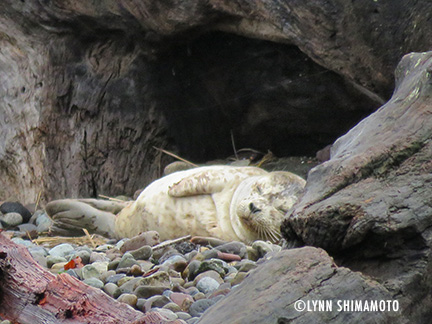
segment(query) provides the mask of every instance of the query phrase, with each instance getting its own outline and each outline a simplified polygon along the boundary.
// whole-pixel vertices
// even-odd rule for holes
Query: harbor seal
[[[196,168],[172,173],[153,182],[143,190],[135,201],[127,204],[115,216],[106,205],[101,209],[91,200],[63,200],[50,202],[46,207],[48,214],[53,218],[55,227],[59,229],[76,229],[80,223],[89,227],[92,232],[119,238],[135,236],[144,231],[153,230],[159,232],[161,240],[187,235],[202,236],[213,236],[227,241],[236,240],[250,243],[258,239],[276,242],[280,239],[280,225],[284,215],[297,200],[305,185],[305,180],[293,173],[281,171],[271,172],[255,167],[236,167],[219,165]],[[81,210],[78,214],[70,209]]]

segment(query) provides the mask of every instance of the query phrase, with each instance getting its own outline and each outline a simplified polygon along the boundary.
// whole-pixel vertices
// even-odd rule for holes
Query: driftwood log
[[[25,247],[14,243],[0,233],[0,318],[9,320],[14,323],[31,324],[43,323],[47,324],[54,323],[124,323],[143,324],[182,323],[182,321],[166,321],[162,316],[155,312],[144,314],[123,303],[116,301],[98,289],[88,286],[77,279],[65,273],[55,275],[46,270],[34,261]]]
[[[344,136],[338,139],[331,149],[331,159],[310,171],[304,195],[289,213],[282,226],[282,232],[291,246],[295,243],[323,248],[333,256],[338,264],[373,278],[394,294],[401,303],[402,313],[413,323],[429,323],[431,318],[432,260],[432,117],[432,52],[406,54],[396,70],[396,87],[392,99],[373,114],[365,119]]]
[[[427,0],[386,1],[296,0],[287,1],[237,0],[174,0],[170,1],[124,0],[76,1],[2,0],[0,8],[0,162],[0,197],[12,198],[25,203],[34,202],[41,191],[41,203],[65,197],[95,197],[100,193],[112,196],[133,193],[161,175],[162,168],[170,159],[152,147],[164,148],[196,163],[232,155],[231,131],[237,148],[250,147],[266,152],[269,148],[276,156],[309,155],[329,144],[382,104],[382,100],[390,97],[393,87],[393,70],[402,56],[408,52],[429,50],[432,46],[430,14],[432,3]]]

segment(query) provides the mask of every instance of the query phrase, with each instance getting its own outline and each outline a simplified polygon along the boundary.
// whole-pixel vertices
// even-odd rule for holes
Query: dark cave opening
[[[315,63],[295,46],[248,38],[220,32],[212,32],[185,43],[178,42],[158,53],[151,75],[157,109],[163,113],[168,123],[169,135],[181,156],[196,162],[201,162],[233,155],[232,133],[236,148],[251,148],[265,152],[269,150],[278,156],[315,156],[316,152],[332,142],[381,105],[362,93],[341,76]]]

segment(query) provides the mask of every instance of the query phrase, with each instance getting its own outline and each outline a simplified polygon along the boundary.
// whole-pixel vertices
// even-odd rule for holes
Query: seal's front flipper
[[[237,182],[241,179],[244,179],[251,176],[266,174],[266,171],[256,168],[249,168],[245,167],[241,168],[224,166],[219,168],[216,165],[210,168],[204,168],[184,178],[171,186],[168,191],[168,194],[173,197],[183,197],[200,195],[213,194],[222,191],[225,187]]]
[[[94,208],[93,206],[78,199],[62,199],[60,200],[55,200],[48,203],[45,208],[46,212],[53,220],[53,224],[50,230],[54,235],[77,236],[75,235],[83,236],[83,228],[86,228],[90,233],[94,233],[109,237],[115,237],[115,229],[114,225],[115,221],[115,214]]]

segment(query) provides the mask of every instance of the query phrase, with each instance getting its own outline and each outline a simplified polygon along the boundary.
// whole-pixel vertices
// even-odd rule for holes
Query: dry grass
[[[41,245],[49,247],[53,247],[63,243],[66,243],[78,245],[88,245],[94,248],[100,245],[107,244],[108,239],[99,235],[95,234],[90,235],[87,230],[83,229],[86,234],[85,236],[78,237],[74,237],[52,236],[54,237],[46,236],[40,236],[37,238],[32,240],[32,242],[38,245]]]

